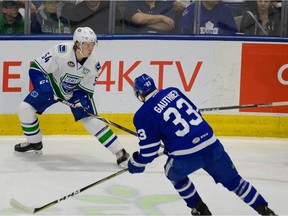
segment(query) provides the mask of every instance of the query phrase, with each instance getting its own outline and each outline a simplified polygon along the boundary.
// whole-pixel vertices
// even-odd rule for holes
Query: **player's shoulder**
[[[176,87],[168,87],[166,88],[161,90],[160,92],[163,92],[163,94],[168,93],[172,91],[180,92],[180,90]]]
[[[62,43],[56,44],[54,47],[54,51],[55,55],[61,56],[65,56],[69,55],[71,52],[75,52],[73,50],[74,43],[72,42],[64,42]]]
[[[160,90],[159,93],[158,100],[162,100],[160,99],[165,98],[173,99],[173,100],[179,97],[183,97],[183,93],[176,87],[167,87],[167,88]]]
[[[100,72],[100,71],[102,67],[97,55],[93,52],[92,53],[88,58],[86,62],[86,66],[88,67],[92,67],[94,68],[96,72]]]
[[[90,61],[97,62],[99,61],[98,57],[94,51],[93,51],[89,57],[88,58]]]
[[[230,14],[232,15],[232,13],[228,5],[224,4],[223,2],[219,2],[215,7],[215,10],[214,11],[223,15],[223,14],[227,14],[231,15]]]
[[[192,3],[190,4],[185,8],[184,13],[186,10],[186,13],[190,12],[188,13],[194,13],[195,3]]]

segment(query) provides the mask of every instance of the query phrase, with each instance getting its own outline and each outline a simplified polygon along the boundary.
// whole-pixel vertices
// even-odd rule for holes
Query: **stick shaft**
[[[282,106],[286,106],[288,105],[288,101],[283,101],[285,102],[271,102],[267,103],[253,104],[240,105],[230,106],[219,107],[205,108],[199,109],[199,111],[204,112],[212,111],[227,110],[233,109],[248,108],[266,107]]]
[[[122,130],[135,136],[137,136],[137,133],[116,123],[106,119],[102,117],[89,112],[87,110],[83,109],[88,115],[96,118],[104,122],[113,126]],[[69,106],[69,107],[76,108],[80,108],[78,107],[74,104],[62,99],[55,96],[54,99],[57,101]]]
[[[238,105],[228,106],[219,107],[203,108],[199,109],[199,111],[204,112],[212,111],[227,110],[233,109],[250,108],[268,107],[283,106],[288,106],[288,101],[285,101],[281,102],[271,102],[255,104]],[[93,116],[98,119],[100,120],[116,127],[133,135],[137,136],[137,133],[122,126],[114,122],[112,122],[106,119],[88,112],[84,109],[84,110],[88,115]],[[70,103],[55,96],[55,100],[56,100],[71,107],[76,108],[75,104]]]
[[[78,190],[75,191],[61,198],[51,202],[41,207],[37,208],[35,208],[34,213],[41,211],[58,203],[62,201],[66,200],[66,199],[83,192],[84,191],[92,187],[104,182],[117,176],[129,170],[126,168],[99,180]]]
[[[15,208],[28,213],[30,214],[34,213],[33,214],[48,208],[55,205],[56,204],[69,198],[79,194],[88,189],[92,187],[107,181],[115,177],[128,171],[128,168],[126,168],[119,171],[101,179],[93,183],[86,186],[71,193],[60,198],[42,206],[37,208],[33,208],[26,206],[15,199],[13,197],[10,201],[10,205]],[[158,157],[163,155],[164,153],[165,152],[160,152],[158,155]]]
[[[42,206],[34,209],[30,207],[28,207],[16,200],[17,199],[12,198],[10,201],[11,206],[22,211],[32,214],[33,212],[33,214],[48,208],[55,205],[56,204],[67,199],[76,195],[92,187],[104,182],[128,171],[128,167],[117,172],[99,180],[93,183],[82,188],[71,193],[60,198]]]

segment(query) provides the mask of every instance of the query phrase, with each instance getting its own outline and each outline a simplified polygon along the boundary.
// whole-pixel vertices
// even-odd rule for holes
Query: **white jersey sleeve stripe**
[[[156,142],[158,143],[153,143],[145,145],[147,144],[143,145],[145,146],[140,146],[140,148],[141,150],[150,148],[160,146],[160,142]]]
[[[142,156],[145,157],[150,157],[154,156],[158,154],[158,150],[156,151],[151,153],[147,153],[145,154],[141,153]]]

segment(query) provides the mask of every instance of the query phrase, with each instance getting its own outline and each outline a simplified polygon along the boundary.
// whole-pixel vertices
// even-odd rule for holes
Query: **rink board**
[[[260,39],[247,41],[233,37],[220,40],[213,40],[204,37],[197,40],[193,37],[182,37],[146,38],[118,38],[100,37],[98,46],[95,51],[102,65],[95,89],[94,100],[96,101],[97,111],[106,118],[130,129],[134,130],[132,123],[133,115],[142,104],[135,97],[133,93],[133,79],[145,72],[151,76],[159,89],[174,86],[178,88],[200,108],[231,106],[288,101],[288,66],[287,62],[288,54],[288,45],[286,41]],[[19,105],[32,89],[29,80],[28,72],[31,61],[45,50],[57,44],[63,42],[63,38],[53,38],[56,40],[28,37],[24,41],[22,37],[14,40],[4,40],[0,41],[1,50],[5,50],[0,57],[0,67],[2,71],[0,75],[0,135],[22,135],[21,127],[17,114]],[[205,117],[218,135],[227,136],[279,137],[288,137],[288,106],[277,107],[276,106],[245,109],[232,109],[205,113]],[[52,106],[45,110],[45,115],[40,116],[40,126],[45,135],[56,134],[86,135],[87,134],[80,122],[75,124],[69,107],[59,103]],[[118,135],[126,132],[112,128]],[[8,50],[18,50],[17,56]]]
[[[210,114],[203,114],[204,118],[210,123],[214,130],[216,135],[223,136],[237,136],[260,137],[273,137],[288,138],[288,117],[282,116],[264,116],[242,115],[232,115]],[[72,114],[46,114],[40,117],[39,115],[40,125],[44,135],[89,135],[80,122],[75,123]],[[9,115],[0,115],[0,135],[22,135],[22,132],[18,116],[13,114]],[[102,114],[101,116],[122,126],[130,129],[134,131],[135,129],[133,125],[133,114]],[[113,131],[117,134],[125,134],[127,133],[112,126]]]

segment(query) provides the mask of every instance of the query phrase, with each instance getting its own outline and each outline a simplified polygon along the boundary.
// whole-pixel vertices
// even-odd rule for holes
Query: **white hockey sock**
[[[25,102],[22,102],[18,108],[18,116],[21,123],[22,128],[23,132],[27,139],[27,142],[32,143],[37,143],[42,141],[42,133],[40,129],[38,119],[36,115],[36,110],[29,104]]]
[[[110,151],[114,154],[118,153],[123,148],[117,137],[108,125],[107,125],[103,122],[95,118],[91,117],[86,117],[88,118],[81,119],[82,122],[87,131],[96,137],[99,141],[102,144]]]

